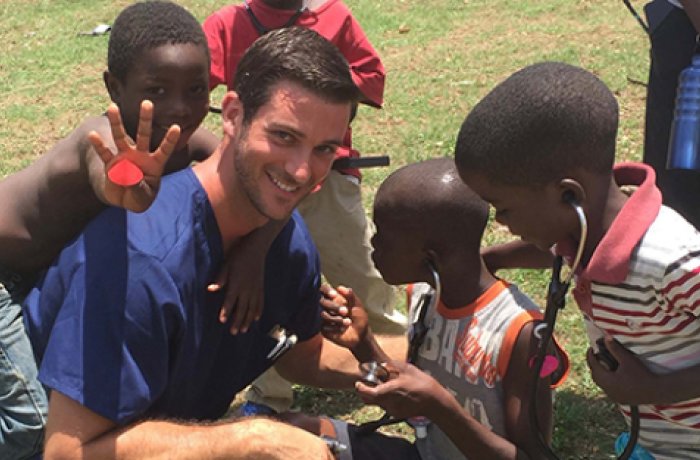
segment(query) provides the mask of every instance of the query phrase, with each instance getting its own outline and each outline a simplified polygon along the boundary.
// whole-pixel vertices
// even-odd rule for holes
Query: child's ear
[[[109,94],[110,98],[113,102],[118,104],[120,97],[122,84],[115,76],[108,71],[103,71],[103,79],[105,87]]]
[[[577,204],[583,206],[586,201],[586,195],[585,190],[581,184],[577,180],[569,178],[564,178],[558,184],[559,192],[563,201],[569,204]]]

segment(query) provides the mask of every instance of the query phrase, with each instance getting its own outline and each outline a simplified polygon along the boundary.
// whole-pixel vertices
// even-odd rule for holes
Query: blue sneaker
[[[630,457],[629,456],[629,460],[654,460],[654,456],[645,449],[640,445],[636,444]],[[616,455],[621,455],[625,448],[629,439],[629,433],[625,432],[620,434],[615,443],[615,447]]]
[[[277,411],[266,405],[253,402],[247,400],[237,411],[238,416],[243,417],[251,416],[262,415],[272,416],[277,415]]]

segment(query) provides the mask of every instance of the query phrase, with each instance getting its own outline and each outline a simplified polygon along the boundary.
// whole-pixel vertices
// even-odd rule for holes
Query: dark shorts
[[[407,440],[401,438],[389,436],[380,433],[374,432],[366,434],[360,434],[356,425],[349,424],[343,421],[333,419],[332,422],[336,431],[338,441],[347,446],[347,450],[338,456],[338,460],[420,460],[420,456],[418,451],[414,444]]]

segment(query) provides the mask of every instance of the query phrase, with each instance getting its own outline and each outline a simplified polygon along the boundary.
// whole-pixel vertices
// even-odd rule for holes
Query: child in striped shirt
[[[456,161],[461,177],[475,192],[495,207],[496,219],[522,240],[484,253],[490,268],[545,266],[554,251],[571,261],[580,241],[583,245],[582,263],[576,274],[574,296],[582,312],[591,344],[587,359],[594,381],[618,404],[627,421],[630,417],[629,405],[638,405],[642,420],[638,443],[656,459],[700,459],[700,326],[700,233],[677,213],[663,205],[652,168],[631,162],[613,166],[619,108],[610,90],[590,72],[569,65],[551,62],[532,65],[512,75],[489,93],[464,120],[456,147]],[[594,358],[601,340],[618,364],[616,369],[607,368]],[[582,230],[573,202],[581,206],[587,221],[587,230]],[[636,187],[629,195],[620,186]]]

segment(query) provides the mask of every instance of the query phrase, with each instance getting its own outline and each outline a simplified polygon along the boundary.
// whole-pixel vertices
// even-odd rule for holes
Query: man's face
[[[119,107],[127,133],[134,139],[136,133],[141,102],[146,98],[154,104],[151,144],[151,150],[157,148],[171,124],[179,124],[181,133],[175,152],[168,162],[167,170],[171,170],[170,166],[176,163],[185,166],[189,164],[190,158],[177,158],[177,153],[186,154],[184,148],[208,112],[209,102],[208,80],[209,76],[209,69],[205,51],[202,47],[191,44],[168,44],[143,51],[132,66],[123,82],[114,79],[112,95]]]
[[[467,185],[484,200],[490,203],[496,211],[495,216],[496,221],[508,227],[509,231],[523,240],[532,243],[542,250],[547,250],[555,244],[568,236],[570,232],[578,228],[570,221],[573,215],[571,206],[563,200],[561,190],[554,184],[536,188],[521,186],[511,186],[491,182],[484,176],[474,173],[461,174]]]
[[[261,107],[246,126],[239,121],[237,132],[233,139],[234,149],[234,161],[238,184],[256,211],[264,217],[278,220],[288,217],[299,202],[313,190],[327,175],[334,159],[336,150],[341,144],[348,126],[351,104],[329,102],[294,83],[282,81],[271,88],[269,101]]]

